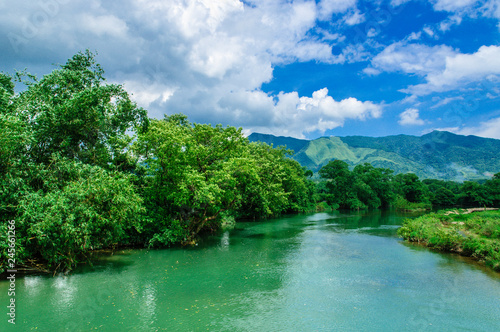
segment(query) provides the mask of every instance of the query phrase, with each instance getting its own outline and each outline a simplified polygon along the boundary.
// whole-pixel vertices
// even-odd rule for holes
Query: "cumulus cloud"
[[[376,75],[382,72],[400,72],[406,74],[414,74],[423,78],[425,83],[410,86],[400,91],[416,96],[423,96],[438,92],[444,92],[463,89],[474,83],[497,82],[500,78],[500,46],[481,46],[476,53],[464,54],[446,45],[429,46],[422,44],[400,41],[390,45],[372,59],[370,66],[364,69],[364,73],[368,75]]]
[[[81,21],[80,24],[83,31],[87,31],[94,34],[96,36],[101,38],[108,34],[111,37],[116,37],[123,38],[126,36],[128,28],[125,22],[118,18],[113,15],[107,15],[95,16],[84,13],[80,18]]]
[[[404,126],[415,125],[424,125],[425,123],[426,122],[419,118],[419,109],[410,108],[408,109],[407,109],[399,115],[400,120],[398,122],[399,124]]]
[[[443,70],[446,65],[446,58],[458,54],[453,48],[445,45],[429,46],[415,43],[409,44],[403,41],[394,43],[390,45],[372,59],[371,66],[365,69],[365,73],[372,74],[383,72],[402,72],[408,74],[416,74],[421,76],[425,76]]]
[[[426,83],[408,87],[405,92],[417,95],[426,95],[435,92],[440,92],[453,90],[465,86],[470,83],[479,82],[485,80],[496,80],[500,74],[500,46],[481,46],[477,52],[470,54],[461,54],[449,55],[445,57],[445,66],[440,70],[429,71],[426,75]]]
[[[382,114],[382,106],[368,101],[363,102],[354,98],[348,98],[338,101],[329,96],[327,87],[313,93],[311,97],[301,97],[295,92],[279,94],[276,102],[272,106],[272,110],[263,113],[268,114],[273,114],[273,118],[269,119],[266,126],[262,126],[256,125],[250,130],[267,133],[273,133],[286,136],[304,138],[306,133],[317,132],[323,133],[328,130],[343,126],[346,120],[352,119],[361,120],[361,121],[372,118],[379,118]]]

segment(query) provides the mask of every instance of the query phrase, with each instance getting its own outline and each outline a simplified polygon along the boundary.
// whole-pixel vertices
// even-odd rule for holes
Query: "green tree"
[[[143,191],[150,215],[153,219],[162,220],[160,229],[152,230],[154,238],[164,245],[182,239],[190,242],[203,228],[217,228],[218,220],[222,213],[236,206],[241,197],[238,193],[235,175],[240,170],[233,158],[242,158],[248,141],[241,135],[241,129],[230,127],[190,124],[184,116],[176,115],[160,120],[152,120],[149,130],[139,135],[135,148],[136,153],[144,159],[146,180]],[[171,229],[162,241],[159,241],[158,232],[165,232],[165,229]]]
[[[500,172],[495,174],[494,175],[491,180],[488,180],[485,184],[486,191],[488,196],[491,201],[493,206],[499,207],[500,205]]]
[[[492,201],[487,192],[486,186],[481,186],[479,183],[470,181],[465,181],[461,188],[461,193],[459,196],[459,200],[463,206],[473,207],[477,207],[488,206],[492,205]]]
[[[457,198],[455,194],[450,190],[444,187],[440,187],[435,193],[434,197],[431,201],[433,205],[440,206],[453,206],[457,204]]]
[[[91,250],[106,248],[124,241],[127,229],[138,226],[143,211],[142,202],[130,180],[130,176],[115,171],[110,172],[96,166],[92,166],[54,156],[50,165],[39,168],[39,175],[43,180],[43,185],[47,192],[40,191],[26,194],[21,201],[19,208],[19,216],[16,221],[16,230],[21,234],[26,234],[26,238],[19,238],[20,244],[31,257],[38,257],[47,262],[52,269],[72,269],[79,261],[87,259]]]
[[[0,222],[5,222],[14,218],[16,214],[16,210],[19,200],[26,192],[30,190],[26,176],[33,165],[27,155],[30,146],[34,144],[31,130],[24,121],[17,116],[14,107],[14,85],[10,76],[0,73]]]
[[[428,201],[425,187],[416,174],[412,173],[405,174],[399,174],[395,176],[396,188],[403,197],[406,200],[411,203],[419,203]]]
[[[38,80],[30,74],[18,73],[17,77],[26,84],[26,90],[16,95],[13,80],[9,75],[0,74],[0,270],[2,272],[7,256],[6,236],[7,222],[14,219],[16,223],[17,251],[19,264],[38,260],[54,270],[71,269],[79,262],[88,259],[92,250],[123,245],[165,246],[175,243],[191,243],[200,232],[218,229],[223,220],[246,217],[254,218],[278,216],[283,213],[305,211],[310,202],[312,184],[305,170],[295,161],[289,158],[290,153],[282,148],[274,149],[267,145],[250,143],[237,128],[190,123],[185,115],[177,114],[161,120],[148,120],[146,111],[136,105],[120,85],[106,84],[103,71],[90,51],[75,55],[64,65]]]
[[[14,88],[15,86],[10,75],[0,72],[0,114],[9,114],[12,109],[12,98],[14,95]]]
[[[367,185],[370,189],[365,189],[366,195],[365,193],[366,199],[360,199],[372,208],[387,207],[391,205],[394,200],[393,179],[393,170],[381,168],[376,168],[368,163],[364,163],[366,164],[358,165],[354,168],[353,172],[361,181]]]
[[[319,170],[319,174],[321,178],[327,179],[326,187],[329,193],[333,196],[333,200],[342,208],[349,208],[353,207],[356,208],[360,206],[360,203],[352,189],[352,186],[354,178],[349,169],[347,163],[341,160],[335,160],[330,162]]]
[[[30,156],[37,163],[49,163],[52,153],[59,152],[63,157],[107,168],[111,165],[128,169],[129,165],[126,150],[132,139],[126,132],[136,127],[147,128],[147,112],[131,101],[127,93],[121,86],[114,84],[105,84],[104,73],[100,65],[96,63],[94,54],[88,51],[84,53],[78,53],[64,65],[39,80],[26,81],[27,89],[15,98],[16,115],[31,128],[35,142],[30,148]]]

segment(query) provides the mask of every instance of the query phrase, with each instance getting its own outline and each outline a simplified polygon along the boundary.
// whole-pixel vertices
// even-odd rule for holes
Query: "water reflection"
[[[220,242],[220,248],[223,250],[228,250],[229,248],[229,243],[230,245],[229,238],[229,231],[225,231],[222,236]]]
[[[59,314],[64,314],[73,309],[73,303],[75,294],[78,290],[73,281],[74,278],[63,276],[65,277],[59,276],[52,279],[52,287],[54,288],[54,292],[55,296],[52,298],[52,302],[51,304],[57,312]]]
[[[27,276],[23,279],[23,282],[26,292],[29,297],[36,297],[40,292],[44,282],[43,283],[43,278],[39,276]]]
[[[150,283],[151,284],[144,285],[144,289],[142,293],[142,296],[138,312],[138,315],[141,321],[140,326],[148,326],[153,325],[156,321],[156,310],[157,292],[154,286]]]

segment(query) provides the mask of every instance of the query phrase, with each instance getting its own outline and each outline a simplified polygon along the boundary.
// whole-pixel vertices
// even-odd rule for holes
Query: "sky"
[[[96,60],[103,66],[107,82],[122,84],[139,106],[148,110],[150,117],[163,118],[164,114],[185,113],[191,122],[229,125],[243,128],[245,134],[256,132],[310,139],[322,136],[380,136],[406,134],[419,136],[437,130],[500,139],[500,0],[387,0],[383,1],[339,0],[167,0],[123,0],[119,1],[79,0],[19,0],[0,2],[0,71],[11,73],[25,69],[39,77],[50,72],[78,52],[88,49],[97,53]]]

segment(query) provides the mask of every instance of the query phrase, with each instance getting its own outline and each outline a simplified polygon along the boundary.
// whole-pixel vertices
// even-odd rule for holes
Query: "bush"
[[[19,208],[19,216],[16,221],[20,233],[19,239],[33,257],[37,256],[48,263],[49,267],[54,268],[71,269],[80,261],[85,259],[91,250],[107,248],[119,243],[125,238],[126,231],[131,228],[137,227],[143,213],[142,200],[137,194],[130,180],[130,176],[121,173],[107,171],[99,167],[61,159],[55,159],[54,164],[40,172],[48,175],[44,184],[44,188],[52,188],[46,193],[42,190],[28,194],[21,200]],[[56,175],[61,176],[56,179]]]

